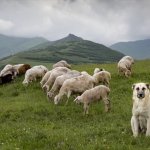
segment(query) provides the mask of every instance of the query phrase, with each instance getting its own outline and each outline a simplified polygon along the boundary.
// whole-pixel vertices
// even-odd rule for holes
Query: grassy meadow
[[[109,113],[105,113],[103,103],[101,102],[90,105],[89,115],[83,116],[83,105],[78,105],[73,102],[73,97],[70,98],[68,105],[65,105],[65,98],[59,105],[55,106],[53,102],[49,102],[45,94],[41,88],[39,82],[34,83],[25,88],[22,83],[24,77],[18,77],[14,82],[0,86],[0,150],[20,150],[24,149],[29,150],[60,150],[64,149],[75,150],[96,150],[105,149],[103,150],[111,149],[115,150],[140,149],[138,150],[150,149],[150,138],[145,137],[145,135],[141,135],[137,138],[133,138],[130,125],[132,102],[132,91],[131,87],[134,82],[150,82],[150,60],[136,62],[133,68],[133,74],[131,78],[127,79],[124,77],[118,76],[116,66],[116,64],[96,64],[74,65],[72,68],[80,71],[85,70],[92,74],[95,67],[105,68],[107,70],[112,74],[112,78],[110,82],[110,88],[111,90],[110,97],[112,109]],[[48,65],[50,70],[51,65]]]

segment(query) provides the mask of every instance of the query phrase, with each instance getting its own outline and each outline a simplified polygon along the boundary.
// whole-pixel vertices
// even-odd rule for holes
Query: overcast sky
[[[0,0],[0,33],[3,34],[18,36],[29,37],[41,36],[46,38],[50,40],[54,40],[59,39],[65,36],[70,33],[72,33],[83,38],[107,45],[113,44],[113,43],[121,41],[125,41],[143,39],[150,38],[150,0]]]

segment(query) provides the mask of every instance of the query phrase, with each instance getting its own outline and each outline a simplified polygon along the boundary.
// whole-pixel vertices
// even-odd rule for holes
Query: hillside
[[[150,58],[150,39],[147,39],[145,40],[132,41],[126,42],[121,42],[114,44],[111,46],[109,47],[111,48],[125,54],[125,55],[129,55],[135,58],[135,59],[139,59],[139,60],[143,59],[147,59]]]
[[[8,36],[0,34],[0,58],[6,57],[14,54],[21,51],[27,50],[33,47],[42,43],[47,42],[47,40],[43,38],[39,37],[32,38],[28,38],[18,37]]]
[[[56,62],[62,59],[64,59],[68,61],[70,63],[99,63],[108,62],[106,63],[117,61],[122,57],[124,56],[122,53],[114,51],[107,47],[101,44],[95,43],[90,41],[84,40],[81,38],[69,34],[68,36],[64,38],[54,42],[46,43],[46,45],[42,44],[38,46],[32,50],[19,53],[11,57],[7,58],[8,62],[14,58],[18,60],[21,60],[17,62],[22,62],[22,60],[25,60],[29,62],[31,61],[42,62],[47,62],[51,63]],[[43,48],[38,48],[42,46],[41,45],[43,45]],[[5,61],[6,63],[6,60],[2,60]]]
[[[140,81],[149,82],[150,80],[150,61],[139,61],[134,64],[133,69],[134,73],[131,78],[127,79],[117,75],[116,63],[108,64],[95,64],[73,65],[73,69],[81,71],[84,70],[91,74],[92,74],[95,67],[100,67],[104,68],[110,72],[112,76],[110,83],[110,87],[111,91],[109,96],[111,103],[111,110],[109,113],[105,113],[104,108],[104,104],[102,101],[90,104],[89,115],[85,116],[83,114],[83,104],[79,105],[73,102],[75,97],[71,96],[68,105],[65,105],[66,97],[62,100],[58,106],[54,105],[53,101],[48,102],[46,95],[41,88],[39,82],[40,80],[27,87],[23,87],[22,83],[24,76],[16,78],[14,82],[0,86],[0,149],[5,150],[10,150],[14,149],[19,150],[50,150],[48,149],[57,150],[86,150],[130,150],[145,150],[149,149],[149,143],[150,139],[143,134],[136,138],[133,137],[130,124],[132,109],[132,90],[131,88],[132,84]],[[47,66],[49,66],[48,62]]]

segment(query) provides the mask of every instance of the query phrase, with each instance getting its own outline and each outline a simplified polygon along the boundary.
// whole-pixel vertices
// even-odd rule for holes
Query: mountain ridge
[[[47,40],[41,37],[28,38],[24,37],[19,37],[11,36],[0,34],[0,58],[6,57],[10,55],[12,55],[18,52],[22,51],[27,50],[38,44],[40,44],[47,41]]]
[[[136,59],[142,60],[143,59],[149,59],[150,57],[150,39],[146,39],[142,40],[133,41],[123,42],[119,42],[114,44],[110,46],[110,48],[125,54],[125,55],[129,55]]]

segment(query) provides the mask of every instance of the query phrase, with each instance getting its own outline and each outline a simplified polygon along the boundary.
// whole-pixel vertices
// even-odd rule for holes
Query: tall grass
[[[65,99],[57,106],[47,100],[45,93],[41,89],[39,82],[34,83],[24,88],[22,84],[23,77],[17,78],[14,82],[0,86],[0,149],[4,150],[23,149],[31,150],[66,149],[73,149],[71,150],[84,149],[90,150],[97,149],[115,149],[113,150],[122,149],[149,149],[150,138],[146,138],[145,135],[141,135],[137,138],[133,138],[130,125],[132,102],[132,91],[131,87],[134,82],[150,82],[150,61],[139,61],[141,62],[136,62],[133,69],[134,73],[131,78],[127,79],[124,77],[118,76],[116,66],[116,64],[98,64],[74,65],[73,68],[80,71],[85,70],[92,74],[95,67],[101,67],[111,72],[112,76],[110,87],[111,88],[111,92],[110,96],[112,109],[109,113],[104,113],[104,106],[102,102],[97,103],[90,105],[89,115],[85,116],[83,114],[83,106],[73,103],[73,97],[71,97],[68,105],[65,105]]]

